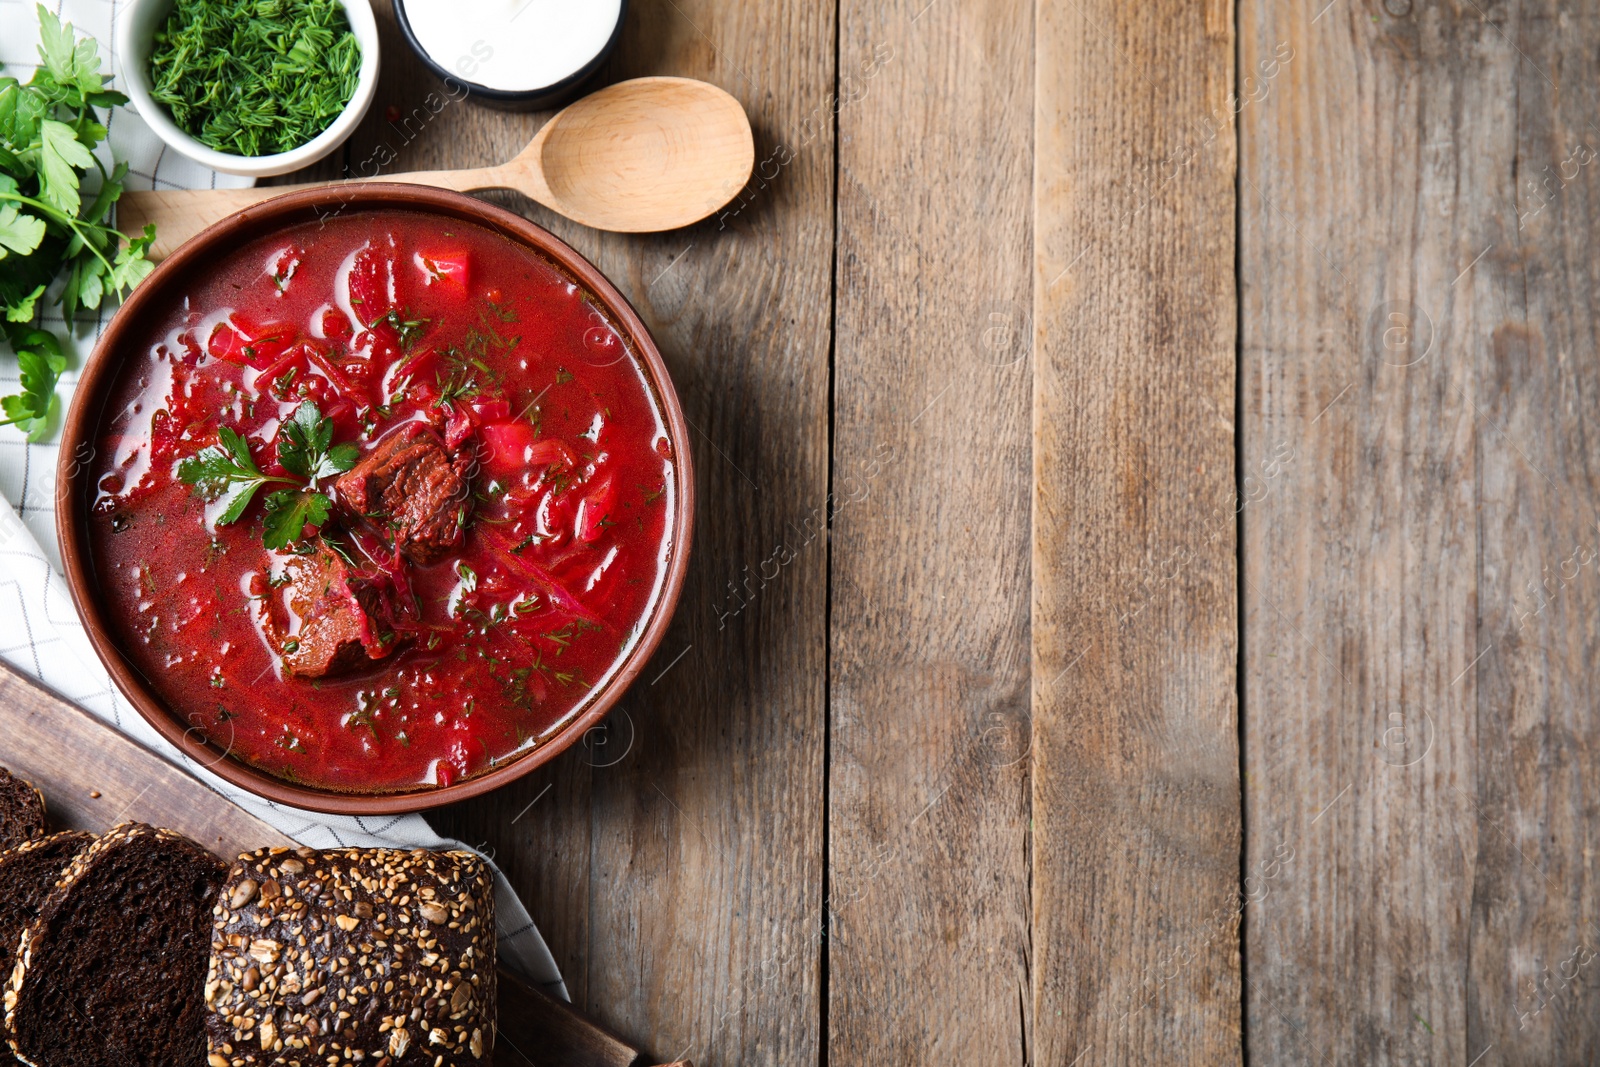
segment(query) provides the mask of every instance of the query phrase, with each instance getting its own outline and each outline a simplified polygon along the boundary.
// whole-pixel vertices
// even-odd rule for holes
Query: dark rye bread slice
[[[0,849],[11,848],[42,835],[45,829],[45,807],[43,797],[31,784],[14,776],[4,768],[0,768]]]
[[[15,950],[23,933],[38,916],[39,910],[72,860],[94,840],[94,835],[82,832],[64,832],[26,842],[14,849],[0,854],[0,979],[11,974],[15,961]],[[16,1063],[5,1042],[0,1041],[0,1065]]]
[[[371,1067],[455,1067],[490,1063],[495,1035],[496,945],[492,871],[471,853],[357,849],[319,851],[274,849],[245,854],[234,864],[216,906],[211,962],[205,986],[210,1067],[324,1067],[328,1064],[362,1063]]]
[[[94,840],[93,834],[71,831],[34,839],[0,855],[0,976],[9,976],[15,963],[15,951],[24,932],[38,917],[40,909],[73,859]]]
[[[182,835],[132,822],[114,828],[80,853],[61,877],[22,938],[4,998],[6,1035],[17,1058],[36,1067],[191,1067],[204,1061],[202,993],[213,903],[227,868],[216,857]]]

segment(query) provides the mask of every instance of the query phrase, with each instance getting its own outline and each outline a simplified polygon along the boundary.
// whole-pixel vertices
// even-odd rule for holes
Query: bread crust
[[[12,953],[27,928],[37,916],[60,876],[70,865],[75,857],[94,841],[94,835],[79,831],[66,831],[47,836],[35,838],[0,854],[0,961],[0,980],[10,974],[13,962]],[[0,1040],[0,1066],[16,1062],[7,1042]],[[37,865],[42,859],[47,859],[51,866],[25,874],[21,873]],[[3,1012],[0,1012],[0,1038],[4,1035]],[[42,858],[41,853],[52,854]]]
[[[205,987],[209,1067],[322,1067],[331,1062],[360,1062],[376,1067],[462,1067],[489,1063],[495,1039],[496,976],[493,877],[488,865],[472,853],[380,849],[292,850],[279,848],[245,854],[233,865],[215,908],[211,959]]]

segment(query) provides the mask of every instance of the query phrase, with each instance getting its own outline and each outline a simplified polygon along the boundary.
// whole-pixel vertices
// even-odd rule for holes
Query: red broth
[[[125,360],[100,430],[89,533],[96,571],[125,651],[176,715],[234,756],[283,779],[341,792],[385,792],[448,785],[491,770],[561,730],[626,658],[660,599],[668,565],[675,493],[674,445],[646,372],[598,301],[539,254],[472,224],[383,210],[308,224],[250,244],[218,263]],[[397,432],[443,443],[467,486],[441,520],[465,527],[440,557],[419,562],[402,554],[394,515],[351,515],[332,476],[317,483],[336,506],[289,551],[264,548],[266,486],[236,523],[218,525],[221,508],[179,477],[184,460],[218,444],[222,426],[241,434],[263,476],[283,476],[277,447],[282,426],[307,401],[366,456]],[[351,586],[381,590],[385,615],[368,618],[369,657],[324,677],[293,674],[291,651],[314,623],[293,615],[300,565],[325,558],[322,542],[345,559]]]

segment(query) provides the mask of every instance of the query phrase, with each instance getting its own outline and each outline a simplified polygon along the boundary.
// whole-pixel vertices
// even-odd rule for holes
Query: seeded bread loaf
[[[6,1038],[18,1060],[39,1067],[184,1067],[204,1061],[202,992],[211,924],[211,910],[226,867],[202,847],[173,832],[130,822],[112,830],[75,856],[22,936],[4,997]]]
[[[76,856],[94,840],[93,835],[80,832],[66,832],[31,840],[0,855],[0,978],[10,975],[14,965],[15,950],[23,933],[38,916],[40,908],[65,870]],[[0,1040],[0,1065],[8,1065],[16,1062],[4,1040]]]
[[[0,768],[0,849],[12,848],[45,833],[45,808],[42,795],[30,784]]]
[[[490,1062],[495,1034],[496,946],[492,872],[472,853],[357,849],[320,851],[275,849],[248,853],[233,865],[216,905],[211,962],[204,987],[210,1067],[325,1067],[329,1064],[363,1063],[373,1067],[462,1067]]]

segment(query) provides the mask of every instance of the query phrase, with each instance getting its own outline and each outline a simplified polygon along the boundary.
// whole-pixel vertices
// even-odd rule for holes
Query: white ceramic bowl
[[[122,87],[141,117],[168,146],[211,169],[230,174],[261,178],[292,172],[321,159],[343,143],[367,113],[376,92],[379,67],[379,43],[377,27],[369,0],[340,0],[361,49],[362,59],[357,88],[350,102],[330,126],[310,142],[290,152],[253,157],[215,151],[187,134],[174,123],[164,106],[152,99],[147,64],[153,35],[170,12],[175,0],[130,0],[115,26],[115,45]]]

